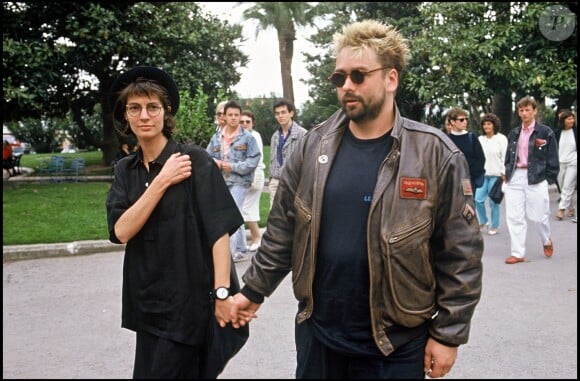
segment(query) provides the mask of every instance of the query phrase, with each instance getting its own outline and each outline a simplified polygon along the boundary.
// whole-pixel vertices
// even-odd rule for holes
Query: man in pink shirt
[[[549,259],[553,254],[553,243],[551,237],[549,199],[548,185],[555,183],[559,171],[558,148],[554,133],[551,128],[536,121],[537,107],[536,101],[531,96],[526,96],[519,100],[516,106],[522,123],[521,127],[512,129],[508,136],[508,147],[505,160],[506,178],[504,189],[506,204],[506,220],[511,242],[511,255],[505,260],[505,264],[514,264],[524,262],[527,227],[527,218],[534,222],[543,244],[543,253]]]

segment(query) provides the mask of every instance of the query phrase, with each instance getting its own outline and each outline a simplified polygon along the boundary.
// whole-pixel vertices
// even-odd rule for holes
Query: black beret
[[[124,110],[120,108],[116,109],[116,103],[120,92],[128,85],[134,82],[139,78],[151,79],[166,89],[171,103],[171,113],[175,115],[179,107],[180,98],[177,86],[173,78],[166,72],[159,68],[150,66],[137,66],[120,75],[113,83],[109,92],[109,104],[114,116],[115,120],[121,123],[125,123],[124,116]]]

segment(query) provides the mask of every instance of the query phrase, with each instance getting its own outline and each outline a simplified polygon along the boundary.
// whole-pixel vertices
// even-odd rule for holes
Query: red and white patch
[[[464,179],[462,180],[462,184],[463,194],[466,195],[473,195],[473,192],[471,183],[470,179]]]
[[[400,194],[401,198],[412,199],[427,199],[427,184],[425,179],[415,178],[408,178],[402,177],[400,184]]]

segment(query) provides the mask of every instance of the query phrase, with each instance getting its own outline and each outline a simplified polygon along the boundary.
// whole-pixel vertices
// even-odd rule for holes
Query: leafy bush
[[[211,137],[215,130],[215,127],[208,115],[209,96],[205,94],[200,85],[197,89],[196,95],[193,99],[186,90],[180,92],[180,104],[179,109],[176,115],[177,127],[173,135],[174,139],[179,142],[186,143],[193,143],[201,146],[206,147]]]

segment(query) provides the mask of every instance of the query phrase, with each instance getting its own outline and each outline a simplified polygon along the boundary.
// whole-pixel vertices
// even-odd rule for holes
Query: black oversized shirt
[[[172,153],[180,152],[189,154],[192,162],[192,177],[168,188],[144,226],[127,244],[124,256],[122,302],[122,327],[135,331],[145,331],[157,336],[194,346],[202,343],[206,336],[207,325],[213,313],[210,309],[210,292],[213,288],[213,259],[211,249],[216,240],[227,233],[231,235],[243,224],[243,219],[216,165],[204,149],[193,145],[181,145],[170,139],[159,157],[149,164],[149,173],[143,164],[141,151],[119,161],[115,168],[114,181],[107,195],[106,205],[110,241],[120,243],[114,232],[115,224],[122,214],[140,198]]]

